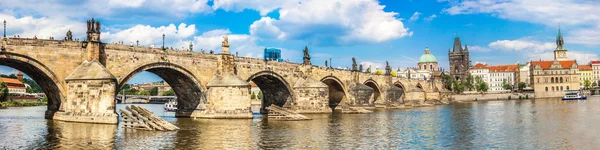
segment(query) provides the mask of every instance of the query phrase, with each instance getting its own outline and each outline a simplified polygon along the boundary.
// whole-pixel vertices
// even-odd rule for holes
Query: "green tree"
[[[597,87],[598,86],[597,82],[593,82],[592,85],[592,87]]]
[[[123,90],[123,94],[128,95],[135,95],[139,92],[135,89],[133,88],[129,88],[131,89],[127,89]]]
[[[462,83],[456,80],[455,79],[453,86],[453,90],[457,93],[461,93],[463,92],[465,87],[464,86]]]
[[[32,89],[28,89],[27,93],[42,93],[44,92],[41,87],[42,86],[39,86],[36,82],[32,80],[27,78],[23,78],[23,83],[29,85],[29,87]]]
[[[256,99],[256,95],[253,91],[251,94],[251,99]]]
[[[6,102],[6,101],[8,97],[8,88],[6,84],[7,83],[2,82],[1,84],[0,82],[0,102]]]
[[[174,93],[173,89],[168,89],[170,90],[163,91],[161,95],[164,96],[175,96],[175,91]]]
[[[474,88],[474,80],[473,76],[469,74],[466,79],[464,83],[463,82],[464,87],[470,91],[472,91]]]
[[[124,89],[124,90],[132,88],[131,87],[131,85],[129,84],[124,84],[122,88],[120,89]]]
[[[257,96],[258,99],[262,99],[263,97],[262,91],[259,91],[258,95]]]
[[[141,90],[137,92],[137,95],[150,96],[150,92],[146,90]]]
[[[157,96],[158,94],[158,87],[153,87],[153,88],[149,90],[150,95],[153,96]]]
[[[477,91],[484,93],[488,91],[489,89],[489,85],[485,82],[479,82],[477,85]]]
[[[591,84],[592,85],[590,80],[586,79],[585,81],[584,79],[584,88],[587,89],[591,88]]]
[[[374,74],[377,75],[383,75],[383,72],[381,70],[377,69]]]
[[[389,74],[392,74],[390,75],[396,77],[397,76],[397,72],[393,71]]]
[[[453,83],[452,78],[450,75],[446,74],[444,74],[443,79],[444,87],[449,90],[452,91],[452,87]]]
[[[519,82],[518,86],[518,90],[521,91],[528,85],[524,82]]]
[[[503,89],[507,90],[511,90],[512,88],[513,87],[509,84],[507,84],[509,83],[505,80],[504,79],[502,85]]]

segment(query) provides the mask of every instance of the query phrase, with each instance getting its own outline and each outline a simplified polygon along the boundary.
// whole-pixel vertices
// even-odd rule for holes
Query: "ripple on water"
[[[162,112],[162,105],[142,105],[182,129],[168,132],[130,130],[111,125],[73,123],[48,120],[42,118],[47,107],[35,107],[0,109],[0,149],[594,149],[600,141],[600,130],[596,129],[600,120],[600,97],[593,97],[586,101],[574,102],[565,102],[555,99],[523,100],[466,103],[404,110],[378,110],[371,114],[308,114],[314,120],[306,121],[269,121],[260,115],[255,115],[255,119],[237,120],[220,120],[181,118],[174,118],[173,112]],[[125,107],[118,104],[117,109]]]

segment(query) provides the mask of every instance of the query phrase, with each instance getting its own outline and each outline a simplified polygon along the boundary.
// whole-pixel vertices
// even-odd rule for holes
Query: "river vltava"
[[[74,123],[45,120],[43,116],[46,107],[35,107],[0,109],[0,149],[406,149],[579,149],[597,149],[600,145],[600,97],[593,97],[586,101],[562,101],[558,99],[520,100],[464,103],[402,110],[379,110],[371,114],[334,114],[306,115],[314,119],[309,121],[268,121],[258,114],[253,120],[212,120],[166,117],[166,120],[181,128],[181,130],[168,132],[154,131],[138,131],[120,128],[122,126],[110,125]],[[139,105],[150,109],[160,116],[174,116],[162,111],[162,105]],[[116,108],[124,108],[123,104]]]

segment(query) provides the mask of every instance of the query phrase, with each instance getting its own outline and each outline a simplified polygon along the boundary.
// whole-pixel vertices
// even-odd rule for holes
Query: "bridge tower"
[[[117,82],[115,77],[105,67],[105,63],[102,52],[103,43],[100,42],[100,22],[93,19],[87,22],[87,39],[83,42],[83,46],[87,51],[87,57],[82,63],[65,78],[67,86],[67,98],[63,100],[59,109],[54,115],[53,119],[65,121],[77,122],[98,123],[114,124],[118,123],[118,116],[115,111],[115,94]]]

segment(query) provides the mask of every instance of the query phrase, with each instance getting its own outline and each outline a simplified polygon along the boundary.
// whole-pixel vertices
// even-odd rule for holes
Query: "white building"
[[[531,86],[532,83],[530,81],[531,76],[530,71],[530,63],[527,63],[523,65],[520,65],[519,72],[519,81],[517,81],[517,83],[522,82],[526,83],[526,89],[532,89]]]
[[[422,70],[414,68],[408,68],[404,70],[398,69],[397,72],[396,71],[398,77],[407,78],[410,76],[411,79],[426,80],[430,80],[432,75],[432,71],[428,70]]]
[[[488,91],[493,92],[501,92],[512,91],[510,90],[506,90],[503,88],[504,82],[509,83],[507,84],[511,85],[515,90],[519,80],[519,76],[518,76],[520,69],[519,65],[507,65],[489,66],[486,64],[478,63],[469,69],[469,73],[474,77],[481,77],[484,82],[488,83],[489,89]]]
[[[594,60],[596,61],[591,61],[591,63],[593,74],[593,78],[595,82],[596,82],[600,81],[600,60]]]

